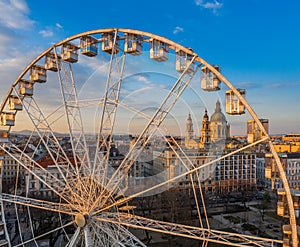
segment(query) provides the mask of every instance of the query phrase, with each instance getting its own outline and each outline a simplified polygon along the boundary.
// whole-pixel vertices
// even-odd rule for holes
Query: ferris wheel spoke
[[[118,52],[117,41],[118,43],[118,35],[117,31],[114,32],[113,45],[110,60],[107,76],[103,102],[102,110],[100,118],[99,127],[96,146],[96,150],[93,165],[93,170],[92,174],[96,173],[95,172],[95,168],[99,165],[98,169],[102,169],[103,178],[101,182],[103,186],[106,182],[106,176],[109,165],[108,161],[114,127],[118,104],[121,86],[125,64],[126,57],[126,53]]]
[[[1,148],[10,156],[21,166],[29,171],[29,168],[32,168],[30,169],[33,173],[34,168],[39,168],[41,172],[42,170],[43,175],[50,179],[51,180],[55,181],[58,185],[63,186],[65,186],[65,183],[61,180],[58,179],[41,165],[36,161],[31,158],[33,157],[30,156],[22,150],[17,146],[15,144],[11,144],[11,148],[9,153],[7,150],[6,152],[5,148]],[[33,174],[36,176],[37,176],[37,174]]]
[[[241,151],[249,148],[267,140],[268,140],[268,136],[253,143],[243,147],[237,150],[233,151],[214,160],[206,163],[201,166],[197,167],[194,168],[190,170],[172,178],[157,184],[153,186],[133,194],[118,200],[110,205],[99,210],[92,214],[96,215],[113,207],[122,205],[127,202],[139,196],[145,195],[145,194],[162,187],[167,185],[171,182],[175,182],[200,170],[221,160],[225,158],[233,155]]]
[[[67,155],[65,151],[60,144],[55,135],[51,127],[48,123],[39,107],[33,98],[28,99],[24,98],[23,103],[24,109],[26,110],[27,114],[35,128],[35,129],[41,140],[47,152],[47,154],[45,158],[49,160],[55,166],[66,185],[70,190],[70,191],[74,190],[69,183],[67,177],[74,175],[72,174],[77,174],[74,168],[74,166],[70,159],[70,155]],[[67,169],[63,168],[62,164],[66,165]],[[80,182],[80,179],[77,180]]]
[[[54,194],[55,194],[64,201],[72,205],[72,204],[69,200],[70,197],[75,197],[78,201],[78,197],[75,189],[71,190],[60,180],[52,174],[50,173],[44,168],[39,164],[32,160],[30,161],[33,162],[28,165],[27,165],[29,158],[26,154],[22,153],[22,155],[21,156],[19,152],[15,154],[14,152],[8,152],[5,148],[1,147],[7,154],[17,162],[19,166],[20,166],[26,171],[28,175],[30,175],[42,184],[47,188],[54,192]],[[29,176],[28,176],[26,181],[24,182],[28,184],[28,187],[26,193],[28,193],[29,185],[30,181],[29,180]],[[15,145],[12,145],[13,149],[20,151]],[[73,205],[74,207],[77,205]],[[64,188],[64,190],[61,189]],[[15,192],[16,194],[16,189]]]
[[[74,163],[75,169],[74,173],[77,177],[77,183],[79,183],[81,188],[85,190],[85,186],[83,186],[81,179],[81,175],[87,171],[87,167],[90,162],[89,161],[88,149],[86,143],[82,119],[80,109],[78,102],[77,91],[75,84],[73,72],[71,64],[68,62],[64,62],[58,59],[56,49],[54,49],[57,64],[59,68],[58,72],[58,76],[60,84],[62,99],[68,124],[69,136],[72,149],[72,155]],[[87,191],[81,195],[87,194],[89,192]]]
[[[16,247],[23,246],[37,240],[45,237],[53,233],[57,232],[61,230],[64,230],[65,228],[70,226],[74,224],[73,220],[72,222],[70,222],[66,224],[49,231],[45,233],[30,239],[23,241],[19,244],[13,246]]]
[[[72,67],[70,63],[59,60],[57,54],[55,47],[54,51],[57,63],[59,67],[58,74],[63,102],[67,119],[71,144],[73,153],[74,161],[76,165],[76,168],[80,167],[85,166],[89,163],[89,159],[87,149],[85,137],[81,115],[80,108],[78,103],[77,90],[75,84],[73,72]]]
[[[13,195],[2,193],[0,196],[1,200],[9,203],[22,205],[34,208],[36,208],[66,214],[72,215],[75,214],[72,206],[68,204],[58,203],[27,197]]]
[[[52,129],[43,113],[33,97],[29,98],[25,97],[22,102],[24,108],[30,120],[33,125],[35,130],[46,149],[55,166],[59,162],[63,162],[67,164],[72,168],[74,168],[69,156],[65,152],[65,151],[60,144]]]
[[[198,171],[194,173],[190,173],[189,175],[192,187],[194,197],[198,216],[200,225],[203,229],[204,226],[202,220],[202,216],[200,211],[199,202],[199,200],[202,204],[203,209],[205,217],[206,223],[207,228],[210,228],[210,226],[206,210],[203,193],[202,190],[202,186]],[[169,135],[172,141],[172,143],[170,143],[170,142],[161,131],[159,128],[159,131],[166,141],[171,149],[175,154],[178,159],[181,163],[180,165],[183,165],[187,171],[196,168],[195,166],[190,159],[182,149],[180,145],[177,142],[172,135]],[[197,180],[198,190],[197,190],[193,175],[195,175],[195,176]],[[168,133],[168,132],[167,128],[163,125],[162,126],[166,133]],[[197,191],[199,191],[200,195],[200,199],[198,198]],[[179,153],[173,146],[174,144],[179,151]]]
[[[181,74],[163,101],[141,133],[138,137],[136,141],[132,146],[127,154],[119,166],[105,185],[110,191],[110,196],[116,192],[116,190],[120,188],[121,183],[135,161],[156,131],[156,127],[153,128],[153,126],[159,127],[173,107],[192,79],[196,73],[199,66],[196,67],[198,68],[192,72],[194,73],[187,73],[188,70],[193,63],[196,58],[195,55]],[[96,204],[101,199],[101,195],[95,203]],[[104,199],[102,203],[106,203]]]
[[[190,226],[154,220],[130,214],[120,213],[117,214],[113,213],[107,213],[97,218],[101,222],[106,222],[118,225],[122,225],[130,228],[147,230],[157,232],[164,234],[172,235],[182,237],[211,242],[218,243],[226,245],[235,246],[272,246],[283,243],[283,241],[252,236],[243,235],[235,233],[225,232]]]

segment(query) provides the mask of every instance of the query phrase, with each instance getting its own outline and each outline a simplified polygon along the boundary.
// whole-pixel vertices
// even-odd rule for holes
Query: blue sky
[[[211,64],[220,64],[222,72],[235,86],[247,89],[247,99],[260,117],[270,119],[270,133],[300,133],[300,116],[299,112],[300,100],[300,21],[299,16],[300,2],[296,0],[281,1],[275,0],[197,0],[175,1],[90,1],[77,3],[73,1],[48,1],[0,0],[0,97],[3,98],[13,81],[29,62],[42,51],[62,39],[77,33],[89,30],[110,27],[122,27],[147,31],[166,37],[187,47],[192,47],[195,52]],[[236,134],[245,134],[245,123],[247,115],[239,120],[235,118]],[[194,113],[195,123],[203,117]],[[212,115],[214,105],[208,109]],[[225,98],[219,94],[221,101]]]

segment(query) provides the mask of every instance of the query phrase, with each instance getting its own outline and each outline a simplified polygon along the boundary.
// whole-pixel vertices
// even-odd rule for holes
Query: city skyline
[[[261,118],[266,118],[270,120],[270,134],[293,133],[299,133],[299,124],[300,118],[296,111],[299,103],[300,82],[296,74],[300,72],[299,62],[296,58],[300,55],[296,45],[299,40],[299,35],[293,30],[297,30],[297,10],[300,6],[297,1],[290,1],[289,5],[271,1],[248,1],[246,5],[232,1],[198,1],[188,1],[184,6],[173,4],[155,2],[151,5],[135,2],[128,3],[116,2],[113,7],[106,3],[93,3],[93,11],[81,11],[79,6],[67,2],[63,5],[54,1],[50,7],[44,3],[36,3],[28,1],[2,1],[0,23],[1,36],[0,41],[1,46],[0,71],[2,80],[0,97],[3,99],[8,89],[19,74],[34,57],[53,44],[67,37],[83,31],[108,27],[125,27],[152,32],[159,35],[164,36],[187,47],[192,47],[196,53],[210,63],[220,65],[223,73],[235,87],[246,88],[247,92],[246,96],[247,100]],[[222,91],[213,97],[203,98],[201,104],[197,103],[198,110],[193,109],[195,119],[200,123],[205,107],[212,114],[217,97],[224,106],[224,88]],[[236,122],[236,117],[233,122],[227,114],[228,122],[233,123],[233,134],[245,134],[246,126],[249,115],[243,117]],[[135,79],[150,84],[148,80],[152,75],[147,77],[148,65],[143,68],[139,68],[140,74],[135,75]],[[178,118],[182,129],[185,123],[187,112],[183,112]],[[199,80],[191,84],[193,88],[199,87]],[[145,104],[151,106],[151,102],[145,99]],[[169,72],[165,71],[168,76],[172,76]]]

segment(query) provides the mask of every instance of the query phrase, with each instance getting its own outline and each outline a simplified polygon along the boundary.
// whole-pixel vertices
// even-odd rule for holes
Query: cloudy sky
[[[187,47],[192,47],[196,53],[210,63],[221,65],[222,73],[237,87],[247,89],[247,100],[261,118],[270,118],[270,133],[300,133],[300,115],[299,111],[300,101],[300,21],[299,16],[300,2],[296,0],[281,1],[273,0],[203,0],[169,1],[93,1],[79,3],[72,1],[49,1],[0,0],[0,97],[3,98],[13,82],[30,61],[46,48],[67,37],[84,31],[109,27],[122,27],[147,31],[166,37]],[[199,111],[191,109],[195,125],[201,124],[202,113],[205,107],[212,115],[216,97],[224,104],[224,88],[210,103],[206,96],[201,97],[202,102],[199,106]],[[150,79],[155,80],[157,74],[146,75],[145,71],[154,71],[149,62],[144,68],[139,65],[134,78],[151,88],[152,83]],[[239,119],[228,116],[228,120],[233,123],[233,134],[245,134],[245,121],[250,117],[246,115]],[[136,88],[132,98],[143,100],[145,105],[156,106],[153,102],[137,93],[142,88]],[[185,112],[177,117],[184,123],[186,116]],[[124,90],[132,91],[129,81],[127,86]],[[151,95],[156,90],[152,89],[147,95]],[[88,62],[90,67],[94,66],[93,62]],[[168,71],[168,78],[173,76]],[[160,67],[159,73],[164,73]]]

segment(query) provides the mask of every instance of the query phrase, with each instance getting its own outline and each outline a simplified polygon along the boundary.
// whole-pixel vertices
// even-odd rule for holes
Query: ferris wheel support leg
[[[92,247],[91,233],[89,227],[89,225],[85,225],[84,230],[84,231],[85,247]]]
[[[94,245],[96,246],[100,246],[107,247],[111,246],[107,237],[105,236],[104,235],[105,230],[104,229],[93,222],[91,222],[91,227],[93,231],[94,237]]]
[[[66,246],[67,247],[72,247],[76,246],[76,244],[79,239],[81,231],[81,228],[79,227],[78,226],[75,232],[71,238],[69,242]]]
[[[106,233],[113,242],[117,245],[119,245],[123,247],[129,246],[138,247],[146,247],[146,245],[142,242],[127,229],[123,226],[120,224],[115,225],[110,223],[106,222],[95,221],[94,224],[95,224],[97,229],[100,229]],[[109,246],[113,245],[112,244],[111,242]]]

